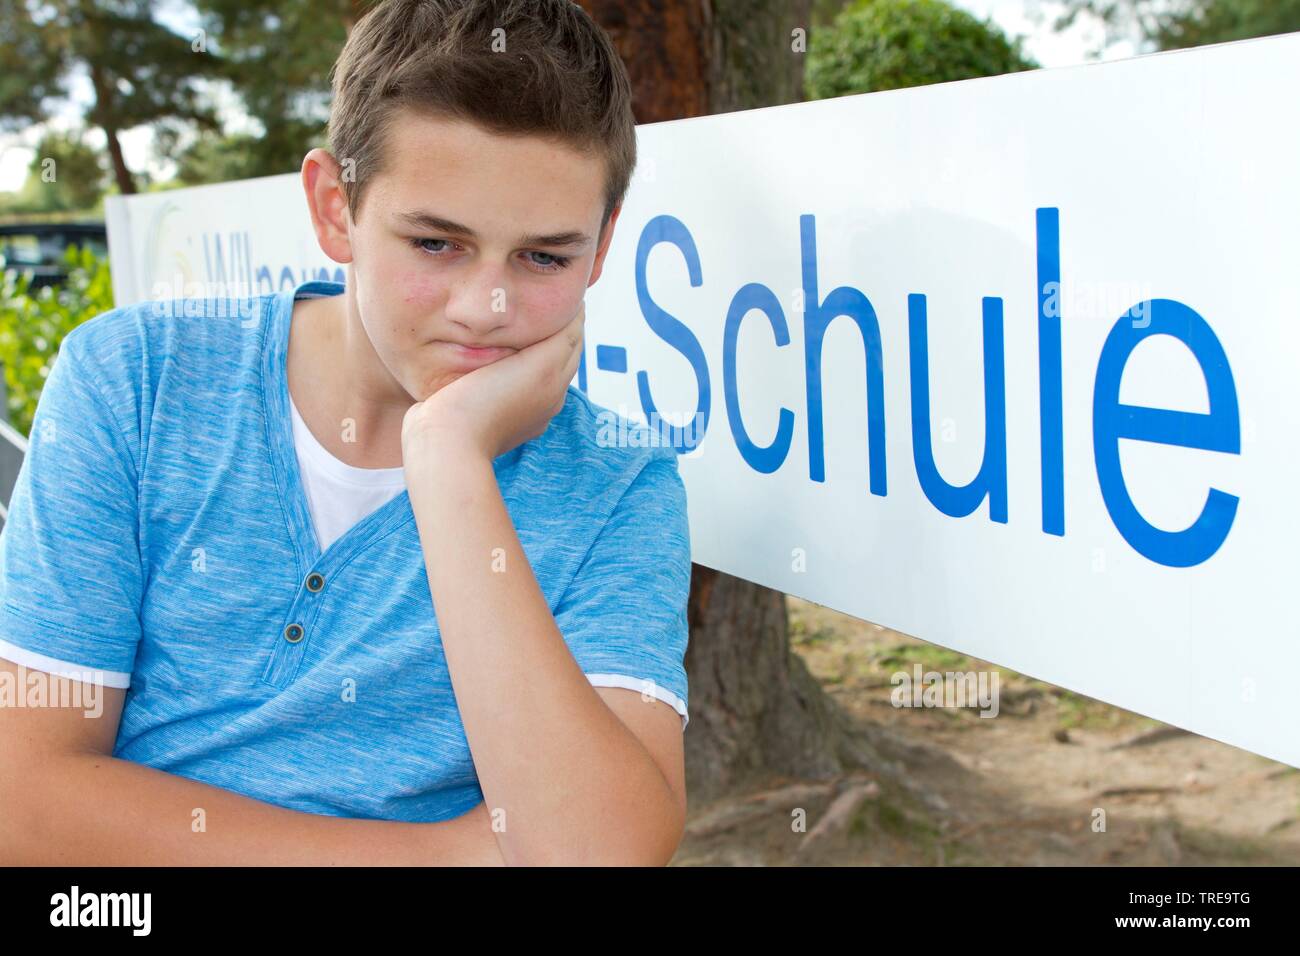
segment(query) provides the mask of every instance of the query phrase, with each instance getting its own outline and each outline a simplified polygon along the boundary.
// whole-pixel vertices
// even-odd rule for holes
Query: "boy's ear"
[[[621,202],[613,207],[609,221],[605,227],[599,243],[597,253],[594,260],[592,272],[588,282],[588,286],[594,284],[600,276],[605,258],[614,230],[615,224],[621,210]]]
[[[349,225],[350,219],[346,199],[340,181],[342,167],[328,150],[313,147],[304,158],[301,170],[302,182],[314,229],[321,249],[331,260],[341,263],[352,262]]]

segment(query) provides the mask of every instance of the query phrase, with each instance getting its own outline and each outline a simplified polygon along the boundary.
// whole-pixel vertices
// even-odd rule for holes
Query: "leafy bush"
[[[24,435],[29,434],[38,399],[64,336],[82,322],[114,307],[108,258],[98,258],[93,251],[70,245],[62,258],[70,273],[61,286],[49,286],[32,292],[27,275],[16,270],[5,271],[0,289],[0,361],[3,365],[10,423]]]
[[[808,98],[819,99],[980,77],[1037,68],[1038,64],[1021,51],[1019,37],[1012,43],[993,23],[981,20],[940,0],[861,0],[841,11],[830,27],[814,31],[810,40],[805,84]]]

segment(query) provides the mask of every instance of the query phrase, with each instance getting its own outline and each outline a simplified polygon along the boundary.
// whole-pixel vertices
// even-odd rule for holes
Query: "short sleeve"
[[[679,475],[675,450],[660,445],[628,486],[580,566],[555,613],[556,622],[579,666],[594,686],[618,686],[650,694],[671,705],[681,715],[683,732],[688,722],[687,704],[688,690],[684,662],[688,641],[687,607],[691,574],[691,556],[685,487]]]
[[[86,339],[80,326],[65,337],[39,397],[26,452],[15,483],[0,540],[0,657],[37,669],[56,672],[110,686],[127,687],[141,633],[140,612],[143,584],[137,521],[138,469],[123,429],[96,386],[94,366],[81,353]]]

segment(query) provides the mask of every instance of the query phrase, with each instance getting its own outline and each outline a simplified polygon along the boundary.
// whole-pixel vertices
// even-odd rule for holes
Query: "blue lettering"
[[[819,305],[817,279],[815,220],[812,215],[800,216],[802,276],[805,299],[804,328],[810,479],[825,482],[823,438],[821,371],[822,341],[832,319],[848,315],[857,325],[864,340],[866,377],[869,475],[869,488],[874,495],[885,496],[887,492],[885,465],[885,434],[882,345],[878,320],[870,301],[857,289],[843,286],[834,290]]]
[[[680,353],[690,362],[697,380],[698,398],[696,417],[701,423],[698,434],[686,435],[686,425],[667,427],[666,439],[680,454],[699,445],[707,432],[711,403],[710,379],[707,361],[702,347],[693,332],[684,324],[658,307],[649,294],[644,271],[650,251],[661,242],[673,244],[682,252],[687,264],[691,287],[699,287],[703,282],[698,254],[693,239],[684,224],[673,216],[659,215],[648,222],[639,239],[635,263],[635,282],[639,306],[651,330]],[[638,394],[648,422],[662,422],[663,418],[652,397],[647,373],[642,370],[637,373]]]
[[[1154,561],[1170,567],[1187,567],[1206,561],[1224,542],[1235,516],[1239,498],[1211,487],[1199,517],[1183,531],[1169,532],[1154,527],[1143,518],[1131,500],[1122,475],[1118,440],[1122,438],[1240,454],[1238,403],[1232,376],[1223,348],[1206,321],[1191,308],[1175,300],[1153,299],[1133,307],[1112,326],[1098,362],[1093,405],[1094,449],[1098,478],[1104,502],[1118,531],[1135,550]],[[1186,345],[1201,367],[1206,383],[1210,411],[1203,414],[1120,404],[1119,397],[1122,372],[1134,348],[1149,335],[1168,334]],[[1149,316],[1150,322],[1140,327],[1135,320],[1140,316]]]
[[[955,518],[971,514],[987,496],[991,521],[1007,522],[1006,429],[1002,311],[1002,299],[986,296],[983,301],[985,444],[983,460],[978,474],[965,486],[954,486],[941,477],[934,462],[930,427],[927,327],[925,295],[908,295],[913,452],[919,481],[926,496],[940,511]]]
[[[764,447],[756,446],[746,432],[741,416],[737,391],[736,368],[736,345],[741,322],[751,310],[758,309],[766,314],[772,327],[776,345],[782,348],[789,343],[788,328],[779,301],[769,288],[757,283],[748,283],[738,291],[729,308],[724,331],[723,359],[724,391],[730,427],[738,449],[747,463],[758,472],[767,474],[776,471],[783,463],[788,453],[793,436],[794,414],[790,409],[783,407],[779,410],[777,434],[771,445]]]
[[[1170,567],[1189,567],[1210,558],[1230,532],[1239,498],[1212,487],[1199,516],[1188,528],[1174,532],[1157,529],[1143,518],[1129,496],[1120,466],[1119,439],[1130,439],[1240,454],[1239,412],[1236,391],[1226,354],[1208,323],[1190,307],[1171,299],[1155,299],[1133,306],[1111,329],[1098,360],[1093,399],[1093,445],[1100,491],[1113,523],[1128,543],[1146,558]],[[1008,522],[1007,441],[1003,299],[991,296],[982,298],[983,346],[984,454],[978,474],[967,485],[952,485],[940,475],[935,461],[931,429],[926,296],[908,294],[908,334],[913,456],[919,483],[928,500],[944,515],[969,516],[987,498],[990,521]],[[879,320],[869,299],[858,289],[843,285],[819,299],[814,215],[800,216],[809,479],[825,482],[821,364],[824,335],[831,322],[846,315],[857,325],[864,344],[869,480],[871,494],[887,495],[883,352]],[[1044,207],[1036,210],[1036,262],[1042,531],[1048,535],[1065,535],[1060,225],[1058,208]],[[780,406],[773,441],[765,447],[753,443],[742,419],[738,395],[737,344],[741,325],[754,309],[766,314],[778,349],[790,345],[790,331],[779,299],[765,284],[750,282],[736,292],[726,314],[722,347],[724,396],[731,435],[744,461],[757,472],[769,475],[783,467],[792,445],[796,412]],[[698,251],[686,226],[674,216],[660,215],[648,222],[639,240],[634,273],[638,301],[649,328],[688,360],[697,379],[699,432],[687,442],[683,427],[670,427],[668,441],[681,453],[703,441],[711,406],[710,375],[705,352],[691,329],[653,303],[645,279],[649,252],[662,241],[681,250],[693,288],[703,283]],[[1211,410],[1204,414],[1120,404],[1119,391],[1123,370],[1134,348],[1149,335],[1173,335],[1193,353],[1204,375]],[[597,368],[622,374],[627,368],[622,348],[597,346]],[[645,371],[636,372],[638,392],[647,420],[662,422]],[[581,388],[586,389],[585,355],[579,371]],[[1145,326],[1134,320],[1149,315]]]

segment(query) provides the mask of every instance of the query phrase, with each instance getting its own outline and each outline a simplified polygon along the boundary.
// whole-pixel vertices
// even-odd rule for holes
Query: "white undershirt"
[[[319,546],[322,552],[360,520],[399,494],[405,487],[403,467],[374,469],[356,467],[341,461],[324,448],[312,433],[301,416],[290,394],[290,403],[296,452],[302,481]]]

